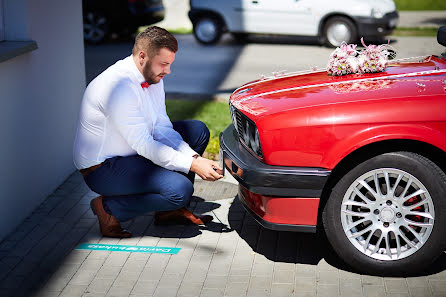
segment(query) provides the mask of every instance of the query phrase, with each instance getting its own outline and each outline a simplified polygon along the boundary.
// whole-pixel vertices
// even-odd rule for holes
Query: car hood
[[[332,104],[345,104],[352,102],[398,98],[426,96],[438,94],[446,95],[446,63],[444,59],[436,56],[429,56],[418,61],[410,60],[399,60],[389,64],[384,72],[369,74],[353,74],[342,76],[330,76],[325,70],[286,74],[278,77],[266,78],[248,83],[234,91],[230,98],[231,104],[255,121],[262,117],[272,114],[297,109],[314,107]]]

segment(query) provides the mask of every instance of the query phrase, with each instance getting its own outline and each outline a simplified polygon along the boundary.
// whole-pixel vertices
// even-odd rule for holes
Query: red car
[[[325,70],[291,74],[258,80],[244,85],[231,94],[230,105],[233,122],[220,136],[220,152],[226,168],[239,182],[239,200],[263,227],[275,230],[316,232],[317,227],[323,227],[331,244],[341,259],[357,270],[369,274],[392,275],[416,273],[433,262],[445,251],[446,242],[446,54],[442,56],[431,56],[397,61],[388,65],[384,72],[338,76],[329,76]],[[446,47],[446,26],[439,30],[438,41]]]

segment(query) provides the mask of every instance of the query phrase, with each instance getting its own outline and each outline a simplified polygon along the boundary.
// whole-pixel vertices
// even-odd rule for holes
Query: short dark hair
[[[177,52],[178,48],[178,43],[175,37],[165,29],[155,26],[150,26],[136,36],[134,46],[132,52],[133,56],[137,54],[140,49],[146,51],[149,56],[152,57],[158,54],[159,50],[163,48],[166,48],[175,53]]]

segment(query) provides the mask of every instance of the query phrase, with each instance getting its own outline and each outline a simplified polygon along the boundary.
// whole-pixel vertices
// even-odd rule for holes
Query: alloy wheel
[[[353,182],[345,193],[341,206],[341,222],[345,234],[354,247],[364,254],[378,260],[397,260],[408,257],[418,251],[427,241],[433,229],[435,218],[434,205],[431,196],[425,186],[415,177],[409,173],[402,170],[391,168],[382,168],[369,171],[359,177]]]
[[[219,29],[215,21],[211,19],[207,18],[202,19],[196,23],[195,28],[195,33],[198,40],[204,43],[213,43],[219,34]]]
[[[334,46],[340,46],[343,41],[347,42],[348,43],[350,42],[352,38],[352,34],[349,27],[345,23],[341,22],[335,22],[330,25],[327,29],[327,38],[330,43]]]

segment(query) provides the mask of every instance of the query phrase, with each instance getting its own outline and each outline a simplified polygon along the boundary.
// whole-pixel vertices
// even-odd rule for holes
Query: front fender
[[[444,130],[444,123],[415,124],[411,123],[409,124],[390,124],[364,128],[338,141],[330,148],[328,148],[321,161],[321,167],[329,169],[333,169],[341,160],[356,150],[369,144],[387,140],[414,140],[430,144],[446,152],[446,134],[439,129],[442,125]]]

